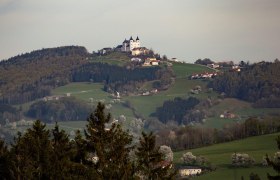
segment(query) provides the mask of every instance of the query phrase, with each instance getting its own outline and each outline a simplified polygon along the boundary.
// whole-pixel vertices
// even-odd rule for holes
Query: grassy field
[[[215,92],[207,93],[206,83],[200,80],[190,80],[183,78],[178,78],[171,86],[168,90],[164,91],[162,91],[152,96],[136,96],[124,97],[124,99],[128,101],[134,106],[137,111],[141,113],[144,117],[148,117],[151,113],[155,112],[156,108],[162,105],[164,101],[168,100],[172,100],[176,97],[180,97],[185,98],[192,96],[196,97],[199,99],[204,99],[208,97],[209,96],[216,97],[217,95]],[[201,93],[197,95],[192,95],[190,94],[190,90],[196,86],[198,85],[202,87],[202,93]]]
[[[226,180],[237,179],[241,179],[241,176],[244,176],[245,179],[249,179],[249,174],[252,172],[257,173],[262,179],[266,179],[266,173],[275,174],[272,168],[266,167],[262,167],[259,165],[262,160],[263,156],[267,155],[273,156],[277,149],[277,144],[275,138],[280,135],[280,133],[272,134],[262,136],[252,137],[242,140],[225,143],[210,146],[202,148],[194,149],[190,150],[195,156],[199,155],[204,156],[209,159],[211,163],[217,166],[217,170],[213,172],[206,174],[194,179],[202,180],[217,179]],[[247,168],[233,168],[230,166],[231,162],[230,156],[235,152],[247,153],[256,160],[257,165],[253,167]],[[176,164],[181,164],[180,158],[185,151],[174,152],[174,160]]]
[[[212,72],[214,71],[214,70],[205,66],[195,64],[181,63],[173,63],[173,69],[175,73],[177,78],[185,78],[193,74],[194,73]]]
[[[255,116],[270,115],[275,114],[280,112],[280,108],[253,108],[250,103],[240,100],[232,98],[227,98],[222,100],[220,100],[222,101],[218,104],[210,108],[209,111],[210,111],[214,112],[215,116],[215,117],[206,118],[208,119],[206,121],[203,126],[216,128],[221,128],[226,124],[228,124],[236,122],[241,122],[247,119],[251,116]],[[226,111],[230,111],[230,112],[235,114],[238,117],[231,119],[226,119],[218,117]]]
[[[106,63],[114,65],[122,66],[126,64],[126,63],[130,61],[130,59],[127,55],[127,54],[120,52],[115,52],[111,53],[105,56],[97,56],[89,60],[92,62],[97,62]]]

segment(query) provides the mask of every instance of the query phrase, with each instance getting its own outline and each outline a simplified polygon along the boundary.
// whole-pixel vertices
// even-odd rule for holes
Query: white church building
[[[135,40],[132,38],[132,35],[129,40],[127,40],[125,39],[122,44],[121,51],[126,52],[131,52],[134,48],[138,48],[142,47],[140,45],[140,40],[138,36],[137,37]]]

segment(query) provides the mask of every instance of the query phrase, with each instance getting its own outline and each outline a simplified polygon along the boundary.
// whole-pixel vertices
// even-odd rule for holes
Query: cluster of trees
[[[71,97],[63,97],[58,100],[42,101],[44,100],[38,101],[36,102],[31,105],[29,109],[26,113],[26,116],[30,117],[34,119],[39,119],[43,121],[44,122],[51,123],[61,121],[68,121],[83,120],[87,118],[88,114],[90,114],[91,110],[91,109],[85,102],[75,99],[77,98]]]
[[[268,134],[278,132],[280,131],[280,123],[278,118],[269,118],[261,120],[252,117],[246,120],[242,123],[236,123],[228,125],[221,129],[208,128],[202,127],[195,127],[191,126],[179,127],[170,126],[170,128],[165,127],[161,130],[157,132],[157,142],[160,144],[165,144],[169,146],[174,150],[190,149],[209,145],[213,144],[226,142],[241,139],[248,137],[253,136]]]
[[[162,107],[158,107],[153,115],[154,116],[156,116],[161,122],[165,124],[169,122],[169,121],[173,121],[177,123],[178,124],[184,124],[183,122],[183,118],[186,114],[190,110],[196,106],[199,102],[199,100],[193,97],[189,97],[188,99],[184,99],[178,97],[173,100],[169,100],[164,102]]]
[[[6,120],[19,119],[20,115],[20,113],[18,109],[12,106],[4,104],[0,104],[0,125],[4,125],[6,122]]]
[[[248,167],[254,165],[255,161],[254,158],[250,157],[248,154],[244,153],[233,153],[231,156],[232,164],[233,166],[238,167]]]
[[[132,137],[127,131],[123,131],[120,125],[113,123],[110,128],[106,128],[106,124],[110,123],[111,115],[104,113],[105,106],[99,103],[95,111],[89,116],[84,137],[78,130],[74,140],[70,141],[69,136],[56,125],[54,129],[50,131],[38,120],[34,123],[33,128],[29,129],[24,135],[19,134],[10,148],[7,148],[3,141],[0,141],[0,175],[1,179],[172,179],[176,174],[171,161],[167,164],[162,165],[164,160],[163,156],[156,144],[155,137],[152,133],[148,134],[143,133],[139,140],[139,144],[133,144]]]
[[[162,79],[170,80],[171,76],[172,76],[171,69],[163,67],[155,66],[157,67],[151,67],[145,68],[139,67],[127,69],[126,67],[117,66],[104,63],[93,63],[89,64],[86,64],[74,70],[72,74],[72,82],[104,82],[104,90],[108,92],[116,92],[114,91],[123,92],[131,92],[135,91],[140,84],[147,81]]]
[[[65,46],[67,47],[52,48],[35,51],[14,57],[11,58],[5,61],[0,61],[0,104],[20,104],[34,100],[49,95],[52,88],[59,86],[64,85],[69,82],[71,71],[75,68],[87,62],[85,58],[89,55],[87,51],[84,47],[74,46]]]
[[[266,62],[256,63],[245,67],[247,68],[243,68],[241,72],[226,72],[215,78],[209,85],[211,87],[215,90],[220,92],[224,92],[228,97],[232,97],[241,99],[246,101],[253,102],[255,107],[277,108],[280,107],[280,73],[279,68],[280,70],[280,64],[279,60],[274,62]]]
[[[196,156],[191,153],[193,152],[187,152],[182,155],[181,160],[184,165],[191,166],[197,166],[208,169],[212,170],[216,169],[215,168],[209,161],[206,157],[202,156]]]
[[[196,64],[198,64],[205,65],[214,63],[214,61],[212,61],[212,60],[208,58],[204,58],[203,60],[201,59],[196,60],[195,63]]]

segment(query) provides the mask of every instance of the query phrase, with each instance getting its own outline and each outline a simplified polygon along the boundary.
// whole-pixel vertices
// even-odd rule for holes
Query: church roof
[[[132,36],[131,35],[130,40],[133,40]]]
[[[136,40],[139,40],[139,37],[137,36]]]
[[[123,42],[124,43],[128,43],[130,41],[125,39]]]

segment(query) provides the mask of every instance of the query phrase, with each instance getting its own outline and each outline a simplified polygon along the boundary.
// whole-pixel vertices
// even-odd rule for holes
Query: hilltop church
[[[135,48],[140,48],[140,40],[138,36],[137,37],[135,41],[132,37],[132,35],[129,40],[127,40],[125,39],[122,44],[121,51],[126,52],[130,52]]]

